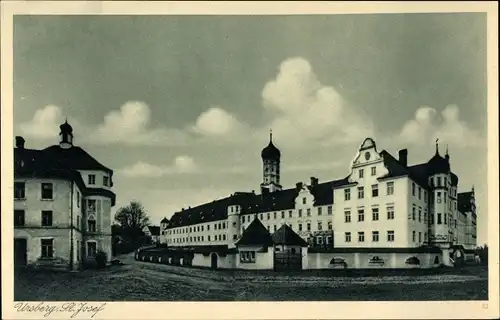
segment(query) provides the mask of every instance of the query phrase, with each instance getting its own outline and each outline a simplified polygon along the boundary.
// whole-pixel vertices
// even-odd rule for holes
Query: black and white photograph
[[[209,12],[209,3],[191,6],[192,14],[174,14],[175,3],[144,15],[133,10],[107,14],[105,3],[78,3],[66,14],[63,5],[51,15],[10,10],[9,22],[2,16],[2,53],[2,79],[2,123],[12,127],[2,132],[2,231],[11,230],[2,237],[2,259],[11,269],[12,319],[57,317],[112,318],[111,304],[121,302],[383,302],[481,302],[484,315],[498,312],[498,285],[490,287],[498,278],[498,202],[498,180],[498,100],[498,88],[489,84],[499,76],[491,71],[491,31],[491,10],[497,3],[479,1],[477,10],[464,11],[448,9],[434,12],[337,12],[257,14]],[[366,319],[376,316],[367,308],[359,311]],[[147,318],[138,304],[134,311],[137,318]],[[156,317],[172,317],[161,306]],[[108,8],[126,7],[127,3],[115,3]],[[16,4],[2,1],[3,10]],[[122,310],[119,318],[132,319]],[[12,48],[3,47],[7,37]]]

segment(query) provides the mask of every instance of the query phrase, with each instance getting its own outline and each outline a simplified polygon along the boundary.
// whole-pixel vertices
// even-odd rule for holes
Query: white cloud
[[[399,135],[400,143],[409,143],[423,146],[435,143],[436,137],[441,142],[458,147],[468,147],[477,145],[481,138],[478,131],[470,128],[466,122],[460,119],[460,111],[457,105],[449,105],[440,113],[433,108],[426,106],[418,108],[413,119],[406,122],[403,126]]]
[[[211,135],[218,136],[228,134],[235,131],[239,129],[240,125],[238,121],[233,115],[218,107],[213,107],[202,113],[200,116],[199,116],[193,129],[197,132],[204,135]]]
[[[309,141],[323,141],[329,144],[344,143],[349,143],[360,140],[373,134],[373,126],[370,120],[366,119],[347,103],[334,87],[321,84],[308,61],[301,58],[292,58],[283,62],[275,79],[268,82],[262,92],[263,106],[267,109],[275,112],[275,116],[270,125],[275,133],[286,143],[300,146]]]
[[[120,170],[122,174],[128,177],[146,177],[150,178],[154,177],[158,177],[171,174],[189,173],[193,173],[198,171],[198,167],[193,158],[186,156],[179,156],[174,159],[173,164],[166,166],[162,166],[154,165],[144,162],[140,161],[131,166],[123,168],[124,169]]]
[[[119,110],[114,110],[105,115],[103,123],[97,126],[90,136],[90,141],[98,144],[113,143],[119,143],[131,145],[173,145],[182,144],[186,142],[188,138],[182,130],[161,127],[155,128],[150,128],[151,113],[148,105],[140,101],[129,101],[121,106]]]
[[[60,107],[53,105],[48,105],[36,111],[32,119],[19,125],[22,134],[26,136],[41,139],[47,139],[57,137],[59,133],[59,126],[64,120],[62,111]]]

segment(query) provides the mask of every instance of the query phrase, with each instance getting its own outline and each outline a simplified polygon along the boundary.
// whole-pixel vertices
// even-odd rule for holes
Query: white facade
[[[374,141],[369,138],[363,141],[351,164],[346,182],[331,188],[333,202],[317,205],[313,190],[318,181],[312,178],[310,184],[298,183],[296,187],[297,193],[292,207],[285,209],[261,211],[248,211],[238,205],[228,205],[226,219],[176,227],[175,222],[162,230],[162,241],[173,247],[180,247],[214,245],[227,245],[231,248],[254,218],[258,218],[272,235],[284,222],[305,239],[315,232],[333,230],[333,247],[338,248],[415,248],[426,244],[443,246],[458,245],[468,245],[475,233],[475,226],[472,221],[473,215],[460,213],[457,208],[457,188],[451,184],[453,179],[452,174],[439,174],[431,176],[434,181],[431,187],[419,177],[412,174],[393,174],[390,161],[397,163],[393,165],[408,173],[407,150],[401,151],[399,160],[383,152],[378,151]],[[264,171],[264,185],[269,177]],[[196,208],[190,209],[189,214],[195,214]],[[264,159],[264,170],[269,163]],[[276,194],[287,191],[276,190]],[[279,168],[279,162],[272,164]],[[251,195],[248,197],[258,197],[261,195]],[[439,176],[440,184],[436,184]]]

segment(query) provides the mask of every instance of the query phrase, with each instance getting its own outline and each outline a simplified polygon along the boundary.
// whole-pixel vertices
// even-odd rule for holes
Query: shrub
[[[95,257],[95,258],[97,266],[98,269],[102,269],[106,267],[107,258],[107,254],[104,252],[102,251],[98,251]]]

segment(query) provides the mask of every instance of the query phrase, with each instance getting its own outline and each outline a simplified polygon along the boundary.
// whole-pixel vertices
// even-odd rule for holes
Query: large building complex
[[[228,263],[230,267],[242,267],[239,262],[256,261],[256,252],[242,253],[241,248],[249,237],[244,234],[257,232],[252,244],[262,249],[271,244],[259,244],[259,238],[268,243],[268,238],[262,235],[262,228],[274,238],[275,264],[278,233],[297,234],[305,241],[302,250],[298,247],[298,255],[302,252],[302,268],[319,268],[326,263],[334,263],[337,257],[345,264],[355,267],[365,267],[365,260],[373,265],[381,264],[387,267],[399,267],[408,265],[409,258],[416,258],[421,266],[450,265],[456,248],[471,249],[476,248],[476,214],[474,202],[474,191],[458,193],[459,178],[451,169],[449,154],[441,155],[436,140],[436,150],[427,162],[419,164],[409,164],[407,149],[400,150],[397,159],[385,150],[379,152],[373,139],[367,138],[361,144],[346,176],[337,180],[322,182],[313,176],[308,183],[298,182],[294,188],[283,189],[280,183],[280,167],[281,151],[274,145],[271,134],[269,144],[262,151],[263,170],[260,194],[253,192],[237,192],[228,197],[176,212],[169,221],[161,224],[161,242],[172,248],[197,252],[214,252],[218,255],[211,260],[221,259],[232,252],[239,251],[240,258]],[[272,264],[264,263],[260,268],[273,268]],[[288,245],[299,245],[297,238]],[[324,255],[313,257],[312,253]],[[251,265],[246,262],[243,267]]]
[[[115,195],[113,191],[113,171],[101,164],[80,147],[73,145],[73,128],[66,121],[60,128],[60,143],[55,145],[39,150],[25,148],[25,140],[21,137],[16,137],[16,146],[14,150],[14,261],[16,266],[27,265],[53,267],[76,270],[86,262],[91,262],[99,251],[105,252],[109,261],[111,257],[111,209],[115,204]]]

